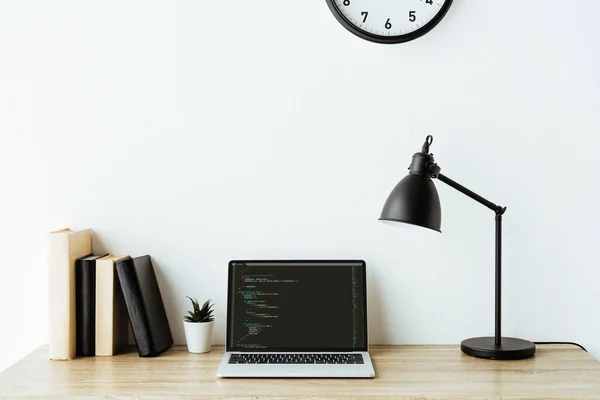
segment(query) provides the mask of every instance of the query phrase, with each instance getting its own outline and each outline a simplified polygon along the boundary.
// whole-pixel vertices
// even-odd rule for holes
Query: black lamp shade
[[[409,174],[398,183],[392,191],[387,200],[383,208],[379,220],[406,223],[419,226],[441,232],[441,208],[438,194],[435,186],[430,177],[426,175],[417,175]]]

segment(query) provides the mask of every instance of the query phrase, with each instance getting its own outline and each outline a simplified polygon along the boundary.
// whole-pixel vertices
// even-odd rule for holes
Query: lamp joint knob
[[[428,135],[422,147],[422,152],[426,154],[429,154],[429,147],[432,145],[433,141],[433,137],[432,135]]]

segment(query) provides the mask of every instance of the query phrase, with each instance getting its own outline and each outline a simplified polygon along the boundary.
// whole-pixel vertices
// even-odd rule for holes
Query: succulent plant
[[[192,302],[193,310],[187,312],[189,314],[184,316],[184,321],[189,322],[197,323],[206,322],[210,322],[214,320],[212,307],[213,307],[212,299],[207,300],[202,307],[200,307],[197,299],[186,296]]]

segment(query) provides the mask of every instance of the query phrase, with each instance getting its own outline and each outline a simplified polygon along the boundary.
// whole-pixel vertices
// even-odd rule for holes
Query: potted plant
[[[211,299],[208,300],[200,307],[197,299],[186,296],[191,301],[193,308],[184,318],[184,327],[188,351],[192,353],[204,353],[210,351],[211,343],[211,338],[214,321],[212,308],[213,304]]]

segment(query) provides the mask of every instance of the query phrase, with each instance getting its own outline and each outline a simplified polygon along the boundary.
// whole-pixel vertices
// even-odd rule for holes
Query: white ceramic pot
[[[211,339],[214,321],[197,323],[184,321],[184,327],[188,351],[191,353],[204,353],[210,351],[211,345]]]

